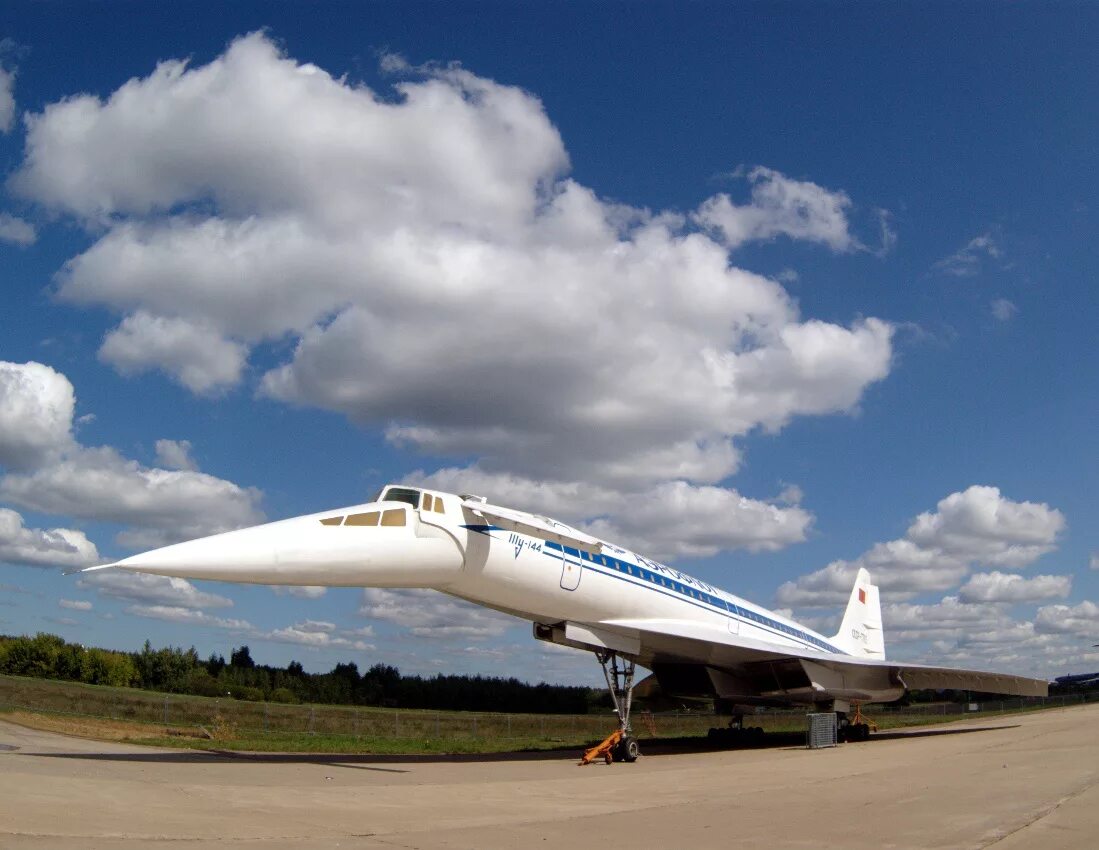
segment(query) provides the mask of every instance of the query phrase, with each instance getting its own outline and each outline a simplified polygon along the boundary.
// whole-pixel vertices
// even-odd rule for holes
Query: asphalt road
[[[830,750],[811,751],[786,745],[750,750],[703,753],[682,748],[652,752],[636,763],[579,767],[569,754],[461,759],[285,755],[237,756],[100,743],[0,723],[0,846],[6,850],[126,850],[173,847],[263,850],[338,848],[602,848],[874,848],[1093,848],[1099,845],[1099,706],[1086,706],[891,734]]]

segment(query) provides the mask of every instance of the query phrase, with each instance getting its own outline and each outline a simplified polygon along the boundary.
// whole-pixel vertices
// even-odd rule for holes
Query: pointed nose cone
[[[114,565],[119,569],[177,577],[249,582],[257,580],[257,576],[272,575],[277,568],[278,558],[267,526],[258,526],[167,546],[121,560]]]
[[[260,584],[395,587],[445,587],[459,576],[465,557],[453,536],[438,532],[425,537],[414,515],[402,506],[385,510],[401,521],[386,525],[377,523],[378,511],[355,514],[374,517],[373,525],[333,522],[333,516],[313,515],[290,519],[168,546],[127,558],[110,566],[130,571],[184,578]],[[376,506],[368,505],[347,510],[351,513]]]

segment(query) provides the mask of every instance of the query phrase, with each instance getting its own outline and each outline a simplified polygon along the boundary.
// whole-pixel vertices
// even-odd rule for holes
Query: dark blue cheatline
[[[632,564],[609,555],[596,555],[548,540],[544,544],[546,548],[544,554],[559,560],[565,556],[588,563],[581,566],[602,574],[629,581],[628,576],[646,583],[655,590],[707,610],[716,610],[731,617],[772,631],[778,634],[796,639],[822,651],[846,655],[843,651],[812,635],[759,613],[735,604],[717,595],[693,587],[640,565]]]

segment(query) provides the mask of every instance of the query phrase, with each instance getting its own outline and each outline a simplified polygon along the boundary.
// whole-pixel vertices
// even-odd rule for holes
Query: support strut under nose
[[[610,753],[615,761],[634,762],[640,754],[637,740],[633,737],[630,719],[635,669],[635,660],[621,657],[613,650],[598,650],[595,654],[601,665],[619,722],[619,732],[618,739],[610,749]]]

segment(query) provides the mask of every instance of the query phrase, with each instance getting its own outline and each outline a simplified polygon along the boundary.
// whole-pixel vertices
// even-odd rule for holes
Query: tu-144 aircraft
[[[804,706],[837,714],[841,740],[865,739],[870,727],[857,721],[857,707],[863,703],[896,701],[909,689],[950,688],[1019,695],[1045,696],[1047,682],[1014,676],[886,660],[878,589],[865,569],[859,569],[838,633],[829,637],[700,580],[547,517],[491,504],[481,497],[390,484],[372,502],[279,521],[160,548],[88,570],[115,569],[193,579],[279,585],[429,588],[532,622],[536,639],[594,652],[603,669],[621,726],[613,758],[631,762],[639,755],[630,720],[636,666],[650,669],[665,695],[714,698],[718,708],[732,715],[731,732],[743,731],[743,713],[755,706]]]

